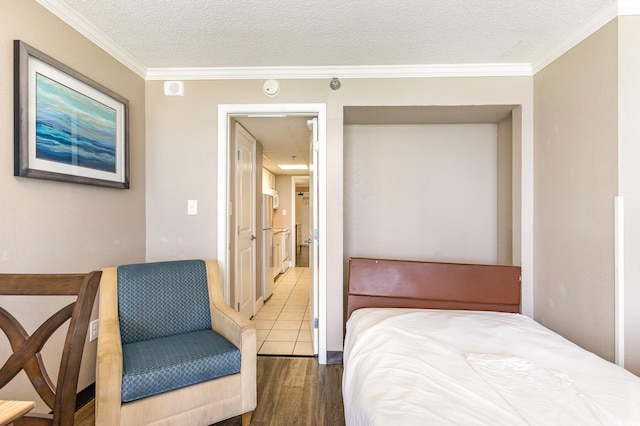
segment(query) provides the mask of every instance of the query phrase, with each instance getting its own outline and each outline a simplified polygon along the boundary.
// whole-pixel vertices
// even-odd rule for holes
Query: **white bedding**
[[[344,354],[343,396],[346,425],[418,425],[441,424],[470,425],[615,425],[619,424],[640,425],[640,378],[627,371],[584,350],[523,315],[492,312],[407,309],[368,309],[356,310],[348,320]]]

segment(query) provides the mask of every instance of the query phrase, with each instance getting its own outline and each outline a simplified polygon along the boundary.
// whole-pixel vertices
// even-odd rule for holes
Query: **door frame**
[[[318,363],[327,364],[327,342],[326,277],[327,264],[326,235],[326,135],[326,104],[219,104],[218,109],[218,251],[218,262],[220,266],[221,279],[225,301],[230,305],[230,287],[229,278],[230,238],[229,233],[230,215],[232,208],[230,201],[228,172],[230,168],[230,144],[232,131],[231,120],[234,116],[257,115],[263,116],[267,115],[280,116],[288,114],[306,114],[318,116],[318,131],[319,149],[318,153],[319,195],[319,239],[322,243],[319,250],[318,287],[317,295],[318,299]]]

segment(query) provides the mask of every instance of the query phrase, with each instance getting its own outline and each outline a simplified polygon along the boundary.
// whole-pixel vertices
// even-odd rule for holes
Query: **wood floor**
[[[333,365],[319,365],[316,358],[259,356],[257,362],[257,386],[258,396],[257,407],[253,415],[251,425],[260,426],[278,426],[282,425],[309,426],[321,426],[325,425],[340,426],[345,424],[344,417],[341,386],[343,366],[339,364]],[[93,401],[77,411],[75,426],[94,426]],[[214,426],[232,426],[241,425],[241,418],[239,416],[216,424]]]

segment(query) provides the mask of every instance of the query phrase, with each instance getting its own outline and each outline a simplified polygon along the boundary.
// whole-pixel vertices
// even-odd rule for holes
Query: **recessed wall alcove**
[[[463,106],[350,106],[344,108],[344,253],[346,279],[346,264],[349,257],[374,257],[497,264],[520,264],[520,199],[521,166],[520,157],[521,133],[520,107],[513,105],[467,105]]]

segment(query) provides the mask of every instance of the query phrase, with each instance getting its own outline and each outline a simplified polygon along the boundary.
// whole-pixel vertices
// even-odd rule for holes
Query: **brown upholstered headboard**
[[[348,318],[354,310],[365,307],[392,307],[444,309],[485,310],[520,313],[520,266],[508,266],[448,263],[360,258],[349,258],[348,295]]]

